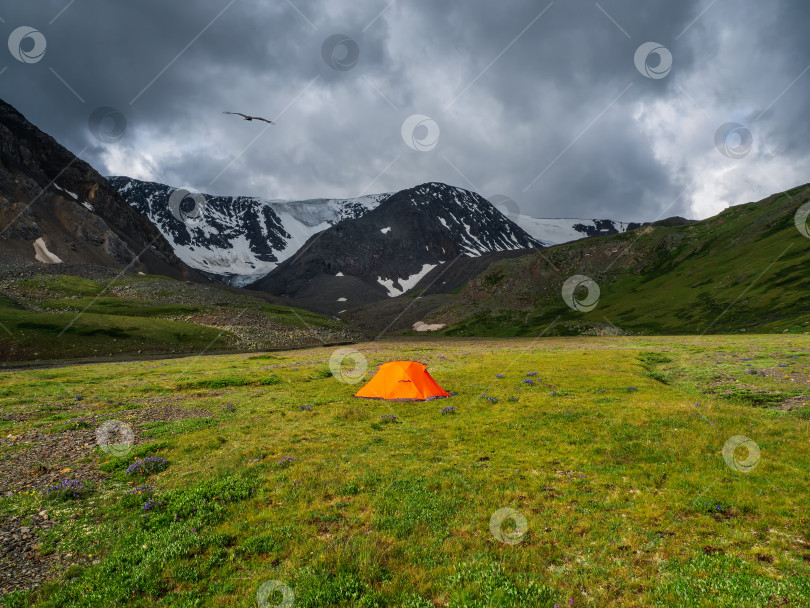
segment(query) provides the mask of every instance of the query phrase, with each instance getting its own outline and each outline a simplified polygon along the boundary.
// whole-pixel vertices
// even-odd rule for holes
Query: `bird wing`
[[[236,112],[231,112],[225,111],[224,114],[238,115],[248,120],[260,120],[268,123],[272,125],[277,125],[274,121],[270,120],[257,116],[250,116],[242,113]]]

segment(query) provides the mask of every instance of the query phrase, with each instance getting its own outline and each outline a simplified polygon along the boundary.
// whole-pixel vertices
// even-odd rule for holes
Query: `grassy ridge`
[[[810,199],[810,187],[803,186],[758,202],[730,207],[717,216],[691,225],[650,227],[623,234],[580,241],[551,248],[534,255],[498,262],[469,284],[459,296],[457,302],[435,319],[452,325],[444,332],[451,335],[509,336],[537,334],[544,330],[551,335],[579,334],[584,329],[614,325],[628,332],[658,334],[752,332],[804,332],[810,322],[810,301],[804,296],[810,283],[804,270],[810,262],[810,241],[797,230],[793,220],[796,210]],[[562,282],[576,273],[591,277],[600,286],[600,301],[594,310],[584,313],[571,310],[561,298]]]
[[[291,346],[297,342],[305,344],[318,343],[317,335],[322,334],[324,341],[340,341],[340,334],[347,331],[344,325],[310,312],[269,304],[247,296],[234,294],[212,286],[191,285],[161,277],[127,275],[113,279],[90,279],[76,276],[39,274],[18,280],[12,272],[0,280],[0,335],[0,361],[40,360],[139,353],[179,353]]]
[[[801,605],[810,604],[809,449],[803,405],[792,411],[782,407],[809,393],[808,338],[769,336],[699,338],[545,338],[539,341],[438,340],[359,344],[371,367],[396,357],[424,361],[438,382],[458,396],[422,404],[352,399],[357,388],[320,373],[332,351],[315,349],[264,357],[235,355],[0,374],[0,407],[13,418],[4,434],[65,429],[67,416],[124,417],[124,410],[166,404],[208,412],[204,418],[141,422],[131,413],[138,437],[135,451],[120,459],[96,452],[91,459],[111,476],[82,498],[55,503],[39,490],[0,498],[0,513],[24,516],[47,507],[59,526],[40,539],[41,551],[77,555],[79,560],[38,591],[4,597],[6,606],[256,606],[256,592],[265,581],[281,581],[295,593],[295,606],[490,607],[615,606],[683,607]],[[751,437],[762,451],[756,468],[746,475],[727,466],[721,453],[726,440],[736,435]],[[507,507],[526,517],[527,531],[516,545],[499,542],[490,530],[492,514]],[[135,457],[165,457],[168,468],[144,478],[126,474]],[[780,395],[766,406],[749,403],[744,393]],[[125,492],[142,483],[154,484],[154,493],[132,497]],[[245,383],[263,377],[278,377],[277,384]],[[4,442],[1,460],[17,452]],[[507,519],[501,532],[516,532]],[[147,499],[162,503],[144,511]],[[449,404],[456,414],[440,413]]]

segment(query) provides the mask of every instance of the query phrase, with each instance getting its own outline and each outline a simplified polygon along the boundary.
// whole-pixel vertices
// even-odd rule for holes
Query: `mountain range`
[[[696,333],[744,331],[805,331],[810,315],[803,269],[810,260],[806,228],[797,230],[797,210],[810,202],[810,186],[801,186],[758,202],[733,206],[718,215],[699,222],[677,218],[639,224],[608,220],[544,219],[505,213],[478,193],[434,181],[400,191],[345,199],[284,200],[206,195],[122,176],[105,178],[28,121],[12,107],[0,101],[0,310],[9,358],[69,350],[72,355],[107,348],[105,335],[117,344],[112,352],[188,350],[211,338],[224,345],[332,343],[354,336],[426,328],[453,335],[531,335],[597,333]],[[290,306],[340,318],[332,320]],[[150,282],[155,274],[167,284]]]
[[[641,225],[611,220],[540,219],[522,215],[506,216],[488,201],[474,192],[440,183],[428,183],[398,192],[369,195],[347,199],[315,199],[295,201],[251,197],[196,194],[167,185],[115,175],[108,180],[124,200],[153,223],[185,263],[216,282],[234,286],[247,286],[281,296],[311,309],[332,313],[385,298],[401,295],[421,284],[436,284],[436,278],[450,261],[454,269],[437,284],[453,290],[475,270],[480,271],[493,259],[499,259],[527,249],[540,248],[590,236],[621,233]],[[198,221],[188,222],[172,205],[172,199],[184,198],[192,206],[204,206]]]

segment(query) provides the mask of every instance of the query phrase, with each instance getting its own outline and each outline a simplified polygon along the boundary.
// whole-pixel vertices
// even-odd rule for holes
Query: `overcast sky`
[[[398,190],[431,180],[469,188],[485,196],[510,196],[524,213],[540,217],[604,218],[645,221],[676,215],[699,218],[809,181],[810,128],[806,113],[810,90],[810,4],[805,0],[758,2],[751,0],[555,0],[457,0],[198,0],[194,2],[82,0],[17,1],[0,6],[0,31],[9,44],[0,50],[0,96],[102,173],[127,175],[210,193],[293,199],[352,196]],[[276,120],[276,127],[223,114],[226,109]]]

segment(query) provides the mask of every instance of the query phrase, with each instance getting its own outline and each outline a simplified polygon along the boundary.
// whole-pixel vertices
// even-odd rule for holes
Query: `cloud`
[[[524,213],[540,216],[649,220],[677,214],[703,218],[731,204],[757,199],[802,182],[810,148],[803,104],[810,86],[810,45],[803,31],[810,9],[798,0],[771,7],[748,0],[730,4],[727,0],[555,2],[469,0],[462,5],[421,0],[299,0],[245,3],[226,0],[199,0],[193,11],[176,3],[143,0],[136,5],[93,0],[71,3],[53,0],[3,7],[0,30],[6,38],[21,24],[36,28],[48,39],[43,60],[27,65],[8,55],[0,62],[0,94],[44,130],[106,174],[124,174],[212,193],[298,199],[392,191],[435,180],[515,199]],[[755,144],[742,160],[724,157],[713,144],[717,128],[728,121],[746,125]],[[657,42],[672,53],[673,66],[664,79],[645,78],[634,65],[635,50],[644,42]],[[439,140],[430,152],[410,149],[399,134],[404,121],[413,114],[427,115],[439,126]],[[92,113],[101,106],[116,108],[126,119],[126,132],[118,142],[98,141],[87,126]],[[357,43],[358,56],[336,70],[324,61],[324,42],[337,33]],[[222,114],[223,109],[265,116],[280,123],[273,127]],[[337,46],[332,56],[339,62],[352,47]]]

